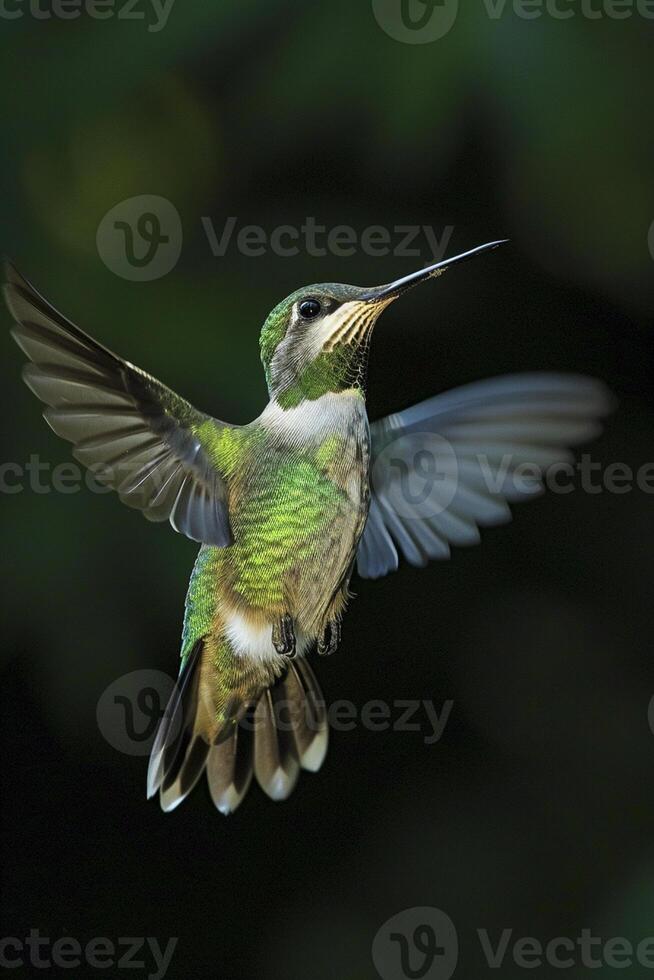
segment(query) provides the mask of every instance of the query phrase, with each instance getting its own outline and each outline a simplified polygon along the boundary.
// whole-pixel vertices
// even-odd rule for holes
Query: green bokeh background
[[[459,978],[486,976],[475,930],[512,928],[515,936],[576,936],[586,926],[605,938],[654,935],[654,737],[647,723],[653,688],[651,580],[654,574],[652,496],[635,491],[548,497],[518,510],[513,525],[485,533],[483,545],[424,570],[403,569],[383,583],[356,583],[339,655],[317,667],[328,700],[454,699],[453,713],[442,742],[427,747],[419,733],[337,733],[320,776],[304,776],[291,801],[275,806],[255,790],[229,822],[214,812],[203,788],[171,817],[145,802],[145,761],[117,754],[97,730],[96,704],[105,687],[122,674],[142,667],[175,672],[182,606],[195,546],[121,507],[113,497],[88,493],[3,495],[2,801],[3,935],[96,936],[180,936],[169,977],[365,980],[376,976],[369,949],[380,924],[403,908],[431,904],[449,913],[460,935]],[[589,19],[571,2],[572,18],[521,19],[509,6],[494,20],[481,1],[461,4],[452,31],[432,44],[400,44],[381,29],[370,3],[176,0],[164,29],[154,33],[138,20],[0,17],[0,186],[2,246],[52,301],[92,334],[220,418],[243,423],[261,411],[266,395],[258,354],[258,330],[268,310],[291,289],[311,281],[383,282],[410,271],[430,258],[244,255],[235,248],[213,257],[200,218],[273,228],[314,218],[326,227],[421,224],[453,229],[449,253],[504,235],[514,247],[465,267],[414,293],[385,316],[372,344],[369,405],[372,418],[464,381],[508,371],[551,369],[590,372],[610,382],[620,404],[592,458],[637,467],[652,460],[652,339],[654,215],[652,21],[639,16]],[[162,195],[176,206],[183,224],[183,249],[174,271],[152,282],[128,282],[102,264],[95,235],[104,213],[124,199],[142,194]],[[1,392],[3,460],[25,463],[33,452],[54,464],[69,460],[68,448],[48,430],[19,375],[21,361],[4,319]],[[526,972],[507,959],[503,980]],[[634,965],[629,978],[652,973]],[[561,974],[547,965],[536,976]]]

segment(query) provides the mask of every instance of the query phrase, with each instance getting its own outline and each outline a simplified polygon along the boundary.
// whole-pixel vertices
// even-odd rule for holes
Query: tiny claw
[[[341,625],[339,620],[330,620],[325,627],[322,636],[318,642],[318,654],[321,656],[331,656],[339,646],[341,638]]]
[[[294,629],[293,621],[290,615],[285,614],[273,625],[272,632],[272,642],[278,654],[294,659],[296,655],[296,640]]]

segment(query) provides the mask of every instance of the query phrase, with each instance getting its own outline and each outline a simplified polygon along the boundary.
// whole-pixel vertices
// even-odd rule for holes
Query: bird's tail
[[[217,808],[225,815],[234,811],[243,800],[254,774],[262,789],[274,800],[286,799],[294,787],[301,769],[317,772],[327,752],[328,734],[327,714],[321,692],[312,669],[304,659],[289,661],[284,673],[276,678],[273,673],[262,681],[261,667],[249,674],[243,670],[243,659],[230,654],[230,661],[218,660],[204,640],[199,640],[187,656],[172,696],[159,726],[151,754],[148,775],[148,798],[159,792],[162,809],[170,811],[185,799],[206,769],[210,794]]]

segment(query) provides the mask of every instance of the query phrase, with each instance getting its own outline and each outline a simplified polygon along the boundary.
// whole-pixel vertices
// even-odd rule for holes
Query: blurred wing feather
[[[591,440],[602,429],[598,420],[610,411],[613,400],[603,383],[577,375],[527,374],[507,376],[473,383],[435,397],[371,424],[371,504],[366,526],[359,545],[357,559],[359,575],[377,579],[398,567],[398,551],[413,565],[422,566],[430,559],[449,558],[450,545],[469,545],[479,542],[479,527],[500,524],[510,520],[509,503],[541,494],[544,474],[550,466],[573,459],[568,447]],[[409,490],[424,478],[418,463],[421,453],[433,460],[433,479],[425,499]]]
[[[231,542],[225,485],[198,433],[202,426],[218,433],[224,424],[200,412],[155,379],[105,348],[56,311],[10,264],[6,269],[5,298],[15,323],[11,334],[30,360],[24,370],[24,380],[37,397],[47,405],[43,417],[57,434],[74,444],[73,456],[86,466],[96,468],[98,479],[115,489],[124,503],[141,510],[150,521],[169,521],[177,531],[198,542],[223,547]]]

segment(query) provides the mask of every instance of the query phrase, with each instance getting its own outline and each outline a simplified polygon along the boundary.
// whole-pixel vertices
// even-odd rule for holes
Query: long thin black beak
[[[381,299],[389,299],[398,296],[419,283],[440,274],[445,270],[456,264],[466,261],[482,253],[493,250],[503,245],[508,244],[509,240],[498,240],[480,246],[449,259],[443,260],[384,286],[372,290],[361,298],[365,301],[377,301]]]

